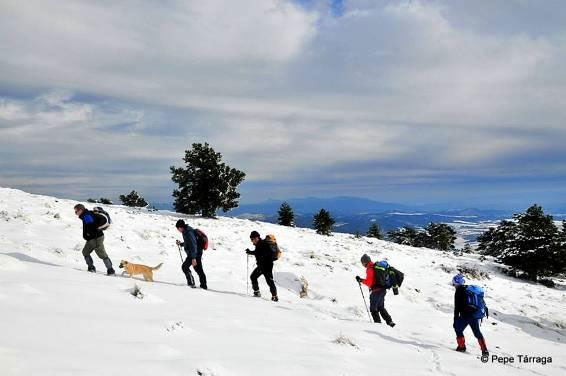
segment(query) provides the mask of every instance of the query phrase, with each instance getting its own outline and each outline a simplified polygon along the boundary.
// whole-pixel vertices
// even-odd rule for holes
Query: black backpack
[[[99,224],[97,229],[103,231],[109,228],[112,223],[112,221],[110,215],[101,207],[94,207],[92,211],[94,215],[97,219]]]

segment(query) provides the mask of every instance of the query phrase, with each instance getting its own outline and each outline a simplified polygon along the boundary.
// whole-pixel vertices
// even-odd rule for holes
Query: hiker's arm
[[[374,273],[374,269],[372,268],[367,268],[366,271],[366,277],[363,281],[362,279],[362,283],[366,285],[370,288],[373,286],[374,282],[374,277],[375,279]]]

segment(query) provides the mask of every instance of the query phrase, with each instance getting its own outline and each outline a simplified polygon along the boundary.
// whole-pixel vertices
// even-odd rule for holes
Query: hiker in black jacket
[[[182,265],[182,269],[186,277],[188,285],[193,288],[196,288],[195,281],[190,269],[192,265],[199,278],[201,289],[207,289],[207,280],[202,265],[202,260],[203,250],[198,247],[195,231],[191,226],[188,225],[181,219],[176,222],[176,227],[183,237],[183,243],[177,240],[177,244],[183,247],[187,255],[187,257]]]
[[[81,220],[83,224],[83,237],[86,241],[85,245],[82,251],[89,272],[96,272],[96,270],[91,254],[94,251],[100,259],[102,259],[107,269],[107,275],[114,275],[115,271],[112,266],[112,264],[105,250],[104,243],[104,235],[100,227],[106,224],[107,219],[98,214],[86,209],[84,205],[80,204],[74,205],[74,212]]]
[[[464,277],[460,274],[453,276],[452,283],[455,288],[454,302],[455,302],[453,327],[457,336],[457,346],[456,351],[465,352],[466,350],[464,331],[468,325],[471,327],[474,335],[477,339],[483,355],[487,355],[489,354],[486,343],[480,328],[480,319],[475,318],[473,317],[474,309],[468,305],[465,281]]]
[[[273,252],[269,244],[265,240],[261,239],[260,235],[257,231],[253,231],[250,235],[250,239],[255,246],[255,250],[253,251],[246,249],[246,253],[249,255],[255,255],[257,266],[250,276],[254,293],[254,296],[258,297],[262,296],[259,289],[258,278],[263,274],[272,294],[271,300],[276,302],[278,301],[277,290],[274,282],[273,273]]]

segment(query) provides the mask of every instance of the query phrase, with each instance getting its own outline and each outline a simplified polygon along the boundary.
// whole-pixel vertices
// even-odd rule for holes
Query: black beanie
[[[361,262],[364,266],[371,261],[370,255],[369,257],[367,254],[364,254],[361,258]]]
[[[179,219],[176,223],[176,228],[186,228],[186,226],[185,222],[181,219]]]
[[[261,238],[260,234],[256,231],[252,231],[250,235],[250,239],[255,238]]]

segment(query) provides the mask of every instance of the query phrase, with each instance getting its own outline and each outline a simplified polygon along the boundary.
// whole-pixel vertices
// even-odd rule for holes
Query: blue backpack
[[[467,305],[472,313],[472,317],[476,319],[483,319],[484,317],[488,317],[488,309],[485,303],[484,298],[484,290],[480,286],[472,285],[468,285],[466,288],[466,293]]]

